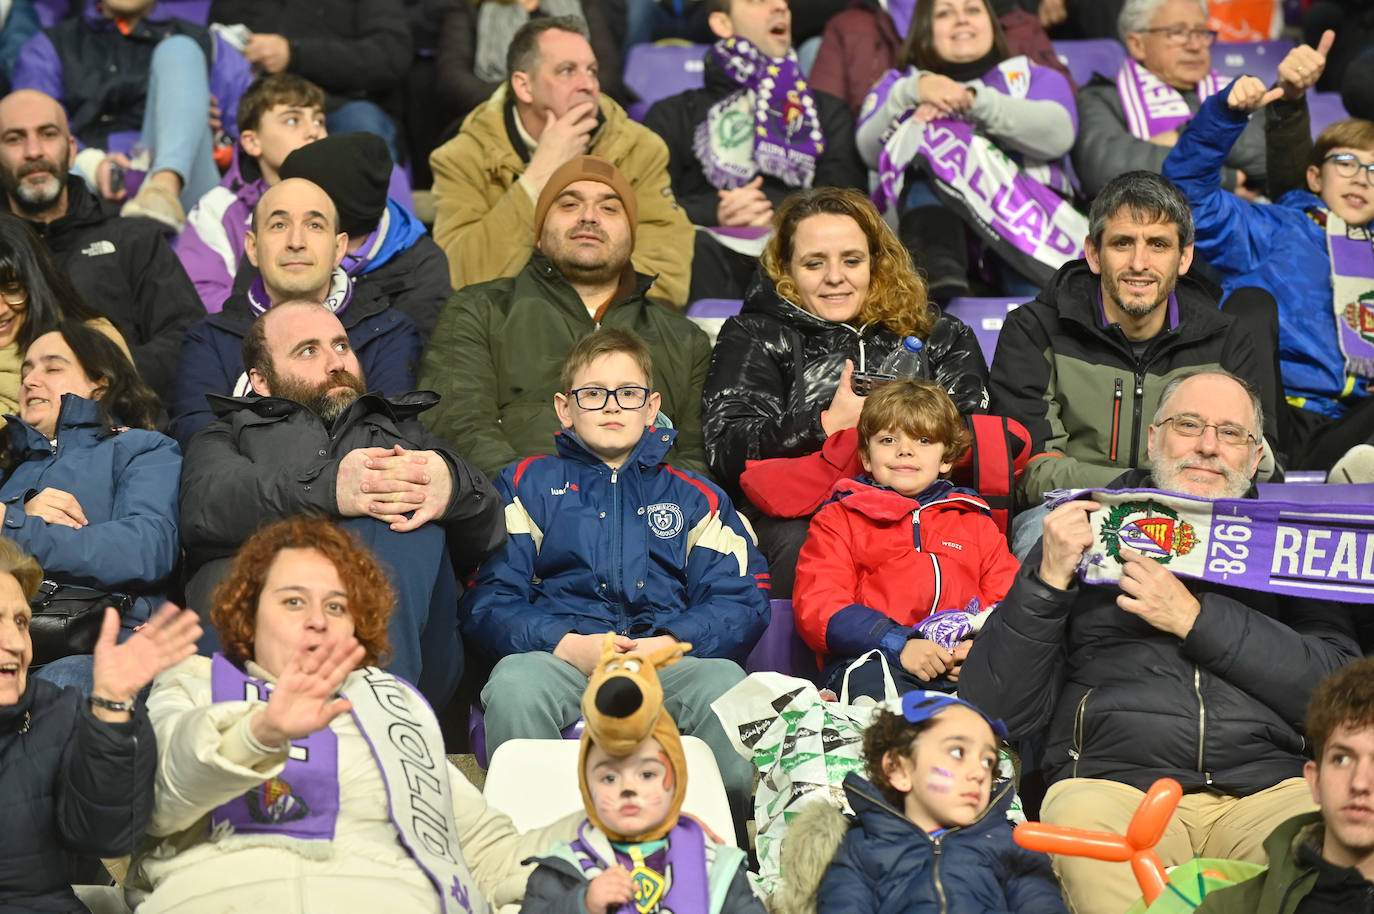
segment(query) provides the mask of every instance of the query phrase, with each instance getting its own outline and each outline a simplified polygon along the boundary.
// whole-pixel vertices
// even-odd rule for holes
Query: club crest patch
[[[271,824],[278,824],[297,821],[306,817],[311,811],[302,799],[296,796],[290,785],[279,777],[273,777],[245,794],[249,812],[256,822]]]
[[[684,524],[684,517],[681,509],[678,505],[671,503],[659,503],[649,507],[646,512],[648,525],[655,535],[664,539],[670,539],[675,537],[682,531]]]
[[[1367,293],[1360,296],[1359,300],[1347,304],[1344,309],[1343,316],[1345,323],[1365,342],[1374,343],[1374,293]]]
[[[1102,525],[1100,535],[1107,554],[1121,564],[1120,547],[1124,545],[1154,559],[1161,564],[1167,564],[1173,557],[1187,555],[1198,542],[1192,525],[1179,519],[1178,512],[1155,501],[1125,502],[1113,508]]]

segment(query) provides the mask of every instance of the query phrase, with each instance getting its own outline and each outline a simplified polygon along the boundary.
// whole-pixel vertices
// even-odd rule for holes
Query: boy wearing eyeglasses
[[[1374,403],[1369,386],[1374,375],[1374,248],[1370,233],[1374,210],[1374,122],[1353,118],[1334,123],[1319,134],[1308,159],[1305,188],[1290,190],[1271,204],[1250,203],[1220,189],[1218,174],[1225,156],[1253,113],[1280,99],[1299,102],[1321,74],[1333,35],[1329,31],[1317,49],[1305,46],[1293,50],[1279,66],[1279,83],[1271,89],[1255,77],[1243,76],[1206,101],[1165,162],[1162,174],[1177,184],[1190,202],[1196,226],[1196,252],[1221,273],[1226,291],[1253,285],[1270,291],[1278,304],[1276,349],[1288,404],[1281,406],[1280,447],[1292,468],[1329,470],[1328,481],[1374,482]],[[1272,317],[1253,319],[1257,350],[1265,351],[1264,336],[1273,336]]]
[[[768,571],[751,529],[719,488],[702,477],[663,462],[676,433],[662,424],[650,353],[639,336],[614,328],[601,328],[577,341],[564,361],[560,388],[553,401],[563,430],[555,435],[556,453],[517,461],[502,472],[495,485],[505,500],[508,542],[482,566],[459,606],[466,643],[495,666],[481,696],[488,753],[510,738],[554,738],[580,718],[580,701],[608,630],[616,633],[616,650],[649,652],[678,641],[692,642],[692,655],[661,672],[666,707],[683,732],[703,738],[715,754],[738,825],[744,821],[752,786],[752,766],[735,752],[709,705],[745,676],[740,666],[768,623]]]

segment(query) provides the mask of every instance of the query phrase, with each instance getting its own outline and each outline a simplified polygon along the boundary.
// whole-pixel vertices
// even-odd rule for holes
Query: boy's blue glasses
[[[1326,157],[1324,161],[1332,163],[1338,175],[1347,178],[1354,177],[1362,168],[1365,172],[1366,181],[1374,186],[1374,163],[1367,164],[1361,161],[1353,153],[1336,153]]]

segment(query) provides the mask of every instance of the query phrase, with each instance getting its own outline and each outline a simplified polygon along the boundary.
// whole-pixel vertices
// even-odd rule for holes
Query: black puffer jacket
[[[819,450],[826,438],[819,416],[832,400],[846,359],[852,360],[855,371],[874,371],[902,340],[883,325],[852,326],[822,319],[782,298],[762,272],[751,285],[740,314],[726,321],[719,335],[704,389],[703,423],[708,464],[718,480],[735,494],[747,459],[802,456]],[[955,316],[942,313],[927,343],[934,380],[947,389],[962,414],[987,412],[989,373],[972,330]]]
[[[1247,797],[1303,772],[1305,742],[1302,729],[1308,698],[1323,677],[1359,656],[1350,611],[1339,603],[1253,592],[1182,579],[1202,606],[1193,630],[1182,640],[1117,607],[1118,586],[1075,584],[1063,591],[1040,581],[1041,545],[1030,551],[1010,591],[979,634],[960,675],[959,696],[1005,722],[1013,738],[1033,737],[1048,725],[1043,769],[1050,783],[1068,777],[1112,779],[1145,791],[1159,777],[1174,777],[1186,790],[1208,790]],[[1149,471],[1133,470],[1119,477],[1109,488],[1154,487]]]
[[[153,730],[141,705],[127,724],[98,722],[76,688],[63,689],[31,675],[18,704],[0,707],[0,911],[37,912],[41,914],[86,914],[87,908],[77,899],[64,877],[61,851],[115,858],[131,852],[144,832],[152,812],[157,754]]]

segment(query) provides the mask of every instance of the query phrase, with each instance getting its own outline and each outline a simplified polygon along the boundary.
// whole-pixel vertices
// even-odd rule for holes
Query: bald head
[[[253,390],[261,395],[280,397],[302,403],[330,423],[366,390],[363,374],[344,327],[332,310],[314,302],[293,300],[276,305],[257,319],[244,339],[243,356]]]
[[[337,212],[327,193],[309,180],[293,178],[279,182],[264,193],[254,210],[251,229],[246,234],[246,252],[251,263],[259,269],[271,303],[275,305],[290,299],[301,298],[321,303],[329,289],[331,273],[341,261],[347,245],[347,236],[337,230]]]
[[[64,109],[56,100],[42,92],[27,89],[14,92],[0,100],[0,182],[8,196],[11,209],[22,216],[39,221],[50,221],[65,214],[67,202],[66,184],[71,161],[76,151]]]

